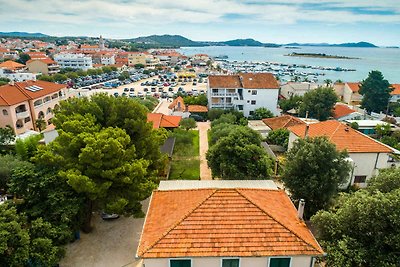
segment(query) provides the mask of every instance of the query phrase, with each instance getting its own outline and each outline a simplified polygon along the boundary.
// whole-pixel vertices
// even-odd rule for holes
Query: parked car
[[[144,93],[139,91],[137,95],[139,97],[143,97],[144,95],[142,94]]]
[[[119,215],[117,214],[108,214],[104,212],[101,213],[101,218],[104,220],[111,220],[119,218]]]
[[[136,97],[135,93],[131,92],[129,93],[129,97],[133,98]]]
[[[112,95],[114,95],[114,97],[118,97],[119,96],[118,92],[116,92]]]
[[[198,122],[202,122],[206,120],[201,116],[196,114],[192,114],[188,117],[190,118],[194,118],[193,119]]]
[[[131,89],[128,91],[133,92],[136,90],[134,88],[129,88]]]

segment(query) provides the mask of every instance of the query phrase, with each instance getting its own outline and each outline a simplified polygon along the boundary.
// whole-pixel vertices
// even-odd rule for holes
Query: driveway
[[[199,136],[200,156],[200,176],[201,180],[212,180],[211,170],[208,166],[206,158],[206,153],[208,150],[208,131],[210,128],[210,122],[197,122],[197,128],[199,131]]]
[[[98,214],[93,215],[94,227],[93,231],[89,234],[81,233],[81,238],[75,242],[71,243],[66,246],[66,256],[60,263],[60,267],[73,267],[77,266],[94,267],[137,267],[142,266],[139,260],[135,260],[135,256],[145,218],[121,217],[115,220],[107,221],[102,220]],[[149,203],[149,198],[142,202],[144,212],[146,213]]]
[[[153,113],[161,113],[166,115],[170,115],[170,111],[168,107],[171,103],[169,100],[165,99],[161,99],[159,104],[157,106],[153,111]]]

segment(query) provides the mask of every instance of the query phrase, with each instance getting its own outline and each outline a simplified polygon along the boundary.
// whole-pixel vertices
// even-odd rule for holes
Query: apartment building
[[[209,109],[213,108],[228,109],[235,109],[243,112],[246,117],[253,115],[255,109],[263,107],[268,109],[277,116],[278,114],[277,106],[279,91],[279,85],[275,77],[270,73],[244,73],[236,75],[213,75],[209,76],[207,93],[208,97]]]
[[[86,70],[92,68],[93,68],[92,59],[90,56],[87,56],[83,54],[62,53],[64,54],[58,54],[54,56],[54,60],[57,62],[61,69],[62,68],[70,68]]]
[[[23,82],[17,82],[8,84],[0,87],[0,127],[6,127],[7,125],[13,128],[16,134],[21,134],[29,130],[36,130],[35,123],[36,119],[43,119],[49,125],[53,116],[53,110],[58,107],[60,101],[66,98],[67,89],[65,85],[42,81],[27,81]]]
[[[12,81],[17,81],[34,80],[36,79],[36,75],[28,72],[26,70],[26,66],[17,62],[16,62],[9,60],[0,64],[0,77],[9,79]]]
[[[153,68],[158,64],[160,63],[160,60],[152,55],[146,52],[132,52],[128,54],[128,62],[129,66],[133,66],[137,64],[141,64],[149,68]]]
[[[360,84],[361,83],[355,82],[348,82],[344,83],[335,83],[334,85],[334,89],[340,100],[349,105],[358,105],[361,103],[362,99],[362,95],[359,94]]]
[[[38,59],[32,59],[26,62],[26,65],[30,73],[41,73],[47,75],[51,75],[59,72],[60,68],[60,66],[53,60],[49,58],[42,58]]]

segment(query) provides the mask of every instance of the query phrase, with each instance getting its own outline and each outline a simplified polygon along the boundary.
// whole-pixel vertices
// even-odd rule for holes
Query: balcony
[[[16,118],[19,119],[23,119],[29,116],[29,111],[16,111]]]
[[[233,107],[233,103],[212,103],[211,106],[213,108],[231,108]]]
[[[211,96],[222,97],[220,96],[224,97],[228,96],[231,97],[238,96],[238,94],[236,93],[227,93],[229,92],[225,93],[223,92],[219,92],[217,93],[211,93]]]

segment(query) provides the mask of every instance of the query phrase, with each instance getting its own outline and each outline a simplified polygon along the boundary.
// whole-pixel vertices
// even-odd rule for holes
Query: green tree
[[[333,89],[329,87],[320,87],[308,92],[304,95],[302,105],[301,103],[299,114],[304,117],[308,111],[309,117],[317,119],[321,121],[327,120],[328,118],[332,116],[333,107],[337,101],[337,96]]]
[[[379,138],[386,136],[390,136],[391,132],[391,125],[388,123],[383,123],[385,124],[380,124],[376,125],[375,130]]]
[[[51,82],[54,82],[55,81],[53,77],[54,76],[44,75],[40,75],[36,78],[39,80]]]
[[[155,186],[156,178],[163,167],[164,160],[159,148],[166,138],[166,134],[164,130],[155,131],[147,120],[147,111],[144,106],[128,98],[117,98],[104,94],[92,95],[90,100],[86,98],[73,98],[61,103],[53,121],[59,131],[59,137],[51,143],[38,151],[37,162],[45,166],[60,167],[59,173],[60,177],[64,178],[73,189],[79,193],[83,193],[87,198],[87,213],[85,230],[90,232],[90,222],[93,205],[108,212],[122,214],[142,215],[140,201],[149,196]]]
[[[8,186],[9,185],[7,185],[10,181],[12,174],[13,171],[17,168],[19,168],[29,163],[26,162],[21,160],[20,158],[13,155],[3,155],[5,156],[0,156],[0,189],[5,189],[7,192]]]
[[[10,81],[10,79],[2,77],[0,77],[0,86],[8,84]]]
[[[224,114],[222,114],[219,118],[214,120],[211,122],[211,126],[213,127],[217,126],[217,125],[222,123],[227,124],[236,124],[237,118],[235,115],[228,113]]]
[[[306,203],[305,214],[307,218],[314,214],[319,210],[325,208],[337,193],[340,185],[343,185],[349,178],[350,166],[346,159],[348,155],[346,151],[337,151],[336,146],[330,142],[326,137],[316,137],[314,138],[298,139],[293,143],[293,147],[287,152],[287,161],[284,167],[282,178],[287,188],[289,188],[293,200],[305,199]]]
[[[85,71],[80,69],[76,71],[76,72],[79,77],[86,76],[88,75],[87,71]]]
[[[192,118],[185,118],[180,121],[180,127],[184,128],[187,131],[191,129],[196,128],[196,121]]]
[[[261,146],[261,136],[256,132],[245,126],[238,126],[236,130],[231,132],[226,136],[219,139],[208,151],[206,156],[207,158],[209,167],[211,168],[213,177],[219,177],[223,179],[231,179],[235,180],[246,179],[266,179],[270,177],[272,173],[272,160]]]
[[[218,124],[213,126],[210,131],[210,139],[209,141],[210,145],[213,145],[218,142],[217,141],[223,137],[228,136],[232,131],[236,131],[239,127],[242,127],[239,125],[235,125],[228,123],[220,123]]]
[[[55,74],[52,76],[55,82],[62,82],[67,80],[68,78],[66,75],[57,73],[58,74]]]
[[[269,132],[266,138],[266,141],[270,144],[278,145],[282,146],[287,149],[288,148],[289,134],[290,133],[287,129],[283,128],[279,129],[273,130]]]
[[[118,78],[120,81],[123,81],[130,78],[129,72],[125,71],[123,71]]]
[[[10,204],[1,204],[0,209],[0,266],[24,266],[29,257],[29,245],[30,241],[28,229],[27,231],[26,227],[26,220],[25,216],[18,214],[16,208],[11,206]]]
[[[28,54],[24,53],[20,53],[19,55],[19,59],[16,61],[22,64],[27,64],[25,63],[31,59],[31,58]]]
[[[385,79],[380,71],[371,71],[366,79],[361,82],[359,93],[363,96],[361,103],[362,108],[364,108],[369,112],[378,112],[385,111],[387,108],[390,96],[390,93],[393,89],[388,81]]]
[[[39,134],[40,135],[34,135],[29,137],[25,139],[19,139],[16,141],[15,148],[16,155],[21,159],[27,161],[29,161],[36,153],[39,145],[39,141],[43,138],[43,136]]]
[[[70,79],[75,79],[79,78],[78,74],[75,72],[67,72],[65,75]]]
[[[16,168],[13,168],[12,176],[9,180],[9,191],[24,200],[17,205],[19,210],[25,212],[30,220],[35,220],[41,218],[55,226],[51,236],[54,244],[59,245],[65,244],[73,239],[73,233],[81,227],[82,219],[82,214],[84,206],[84,200],[83,196],[78,194],[68,185],[66,180],[60,178],[56,171],[46,169],[42,169],[30,163],[25,162],[18,164]]]
[[[36,127],[39,131],[40,132],[45,129],[46,129],[46,122],[43,118],[39,118],[35,120],[35,125]]]
[[[326,211],[320,211],[312,217],[313,224],[316,228],[320,242],[327,253],[327,266],[361,267],[384,266],[398,266],[400,259],[399,251],[400,247],[400,169],[389,169],[383,171],[369,182],[369,186],[354,193],[341,195],[330,209]]]
[[[86,71],[87,75],[97,75],[97,73],[96,69],[89,69]]]
[[[7,126],[3,128],[0,128],[0,146],[8,145],[9,144],[15,140],[15,135],[14,130],[9,126]]]
[[[209,120],[212,121],[219,118],[219,117],[225,113],[226,112],[222,109],[211,109],[209,110],[207,115]]]
[[[274,117],[274,115],[271,111],[264,107],[260,107],[260,108],[255,109],[253,115],[251,117],[252,120],[260,120],[266,118],[270,118]]]
[[[146,66],[143,64],[135,64],[134,67],[136,69],[142,69]]]
[[[104,73],[108,73],[112,72],[112,71],[111,67],[107,66],[103,66],[102,69],[102,70]]]
[[[207,106],[208,104],[208,100],[206,95],[200,95],[198,96],[185,96],[183,97],[185,105],[198,105]]]
[[[330,79],[326,79],[325,78],[324,83],[326,87],[330,87],[332,85],[333,81]]]
[[[279,107],[284,111],[282,112],[286,112],[292,109],[299,110],[303,100],[303,98],[302,96],[294,95],[287,99],[283,99],[279,100]]]

